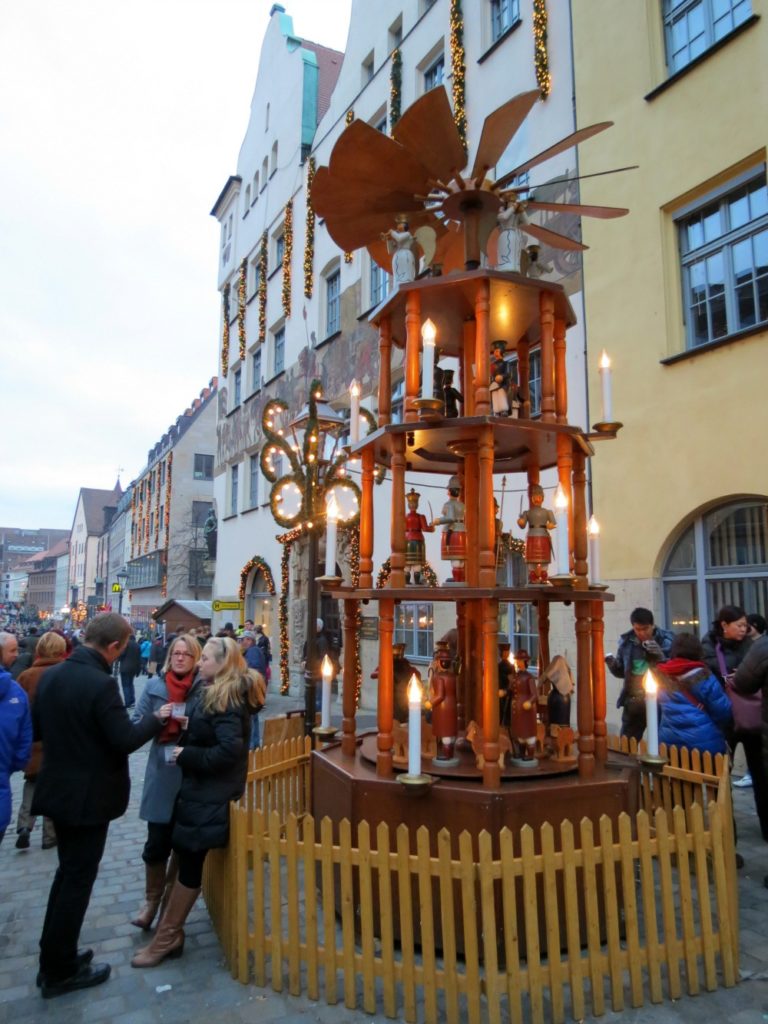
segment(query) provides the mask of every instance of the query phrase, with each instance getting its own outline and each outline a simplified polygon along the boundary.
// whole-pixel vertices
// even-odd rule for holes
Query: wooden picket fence
[[[315,821],[303,805],[291,808],[292,796],[273,809],[255,807],[257,778],[248,798],[231,807],[231,845],[210,857],[203,888],[233,976],[334,1005],[342,997],[346,1006],[409,1021],[489,1024],[577,1020],[625,1008],[736,984],[738,973],[738,910],[730,786],[727,762],[684,768],[681,756],[672,755],[665,772],[642,772],[643,809],[634,817],[602,818],[596,830],[591,820],[490,835],[452,837],[444,830],[434,837],[423,827],[413,834],[403,824],[393,834],[384,823],[373,832],[363,821],[354,836],[348,822]],[[280,760],[265,754],[253,774],[275,779]],[[677,800],[669,810],[665,785]],[[304,770],[296,753],[292,771]]]

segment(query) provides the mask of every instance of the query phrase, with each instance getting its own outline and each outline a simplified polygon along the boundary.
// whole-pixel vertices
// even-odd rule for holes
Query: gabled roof
[[[87,535],[101,535],[104,530],[104,507],[115,507],[123,493],[122,488],[118,480],[113,490],[106,490],[90,488],[81,488],[80,495],[83,505]]]
[[[321,122],[323,117],[329,108],[332,94],[339,76],[344,57],[344,53],[307,40],[302,40],[302,47],[316,54],[319,74],[317,104],[317,125]]]

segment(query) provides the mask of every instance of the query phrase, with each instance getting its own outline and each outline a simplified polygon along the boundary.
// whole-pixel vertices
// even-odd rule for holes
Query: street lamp
[[[276,423],[277,415],[288,411],[287,404],[278,399],[271,400],[265,408],[262,420],[262,429],[265,440],[260,459],[262,471],[272,486],[270,501],[273,516],[278,524],[289,529],[299,528],[307,534],[308,579],[307,586],[305,684],[305,733],[310,736],[315,724],[316,689],[319,678],[316,623],[318,616],[318,538],[325,525],[327,513],[327,502],[336,488],[356,493],[358,510],[360,498],[359,489],[346,475],[343,469],[348,453],[339,449],[339,439],[346,426],[346,420],[323,400],[321,382],[315,379],[310,386],[308,402],[288,426],[292,439],[288,439]],[[290,469],[279,476],[273,461],[277,454],[287,461]]]
[[[116,573],[116,577],[119,587],[118,613],[122,615],[123,593],[127,582],[128,576],[127,570],[123,568]]]

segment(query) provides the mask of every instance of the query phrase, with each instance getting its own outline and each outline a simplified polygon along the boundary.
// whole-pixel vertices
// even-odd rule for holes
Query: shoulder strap
[[[700,710],[705,710],[704,704],[697,700],[687,688],[682,687],[675,691],[682,696],[697,708]]]
[[[718,641],[715,649],[719,668],[723,679],[728,675],[728,671],[725,659],[720,642]]]

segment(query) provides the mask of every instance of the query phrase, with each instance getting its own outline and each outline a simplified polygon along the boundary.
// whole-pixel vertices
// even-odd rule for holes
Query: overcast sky
[[[209,211],[235,164],[246,127],[262,41],[272,5],[271,0],[13,0],[0,4],[0,381],[0,414],[3,427],[0,526],[70,528],[80,486],[112,488],[119,470],[124,486],[139,473],[152,446],[217,371],[219,303],[216,282],[219,230]],[[339,49],[345,46],[351,0],[283,0],[297,35]]]

